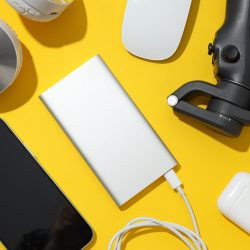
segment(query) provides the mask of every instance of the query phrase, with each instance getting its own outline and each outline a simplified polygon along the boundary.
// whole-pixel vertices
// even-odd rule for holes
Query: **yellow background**
[[[250,171],[249,151],[250,139],[250,130],[246,127],[239,139],[230,139],[215,133],[195,122],[191,122],[185,123],[179,120],[165,102],[166,97],[184,83],[191,80],[200,79],[215,82],[211,60],[207,53],[207,44],[213,40],[216,30],[223,24],[226,0],[194,0],[191,13],[183,41],[177,53],[169,60],[158,63],[141,60],[127,53],[122,44],[121,37],[121,29],[126,0],[84,0],[76,0],[72,6],[58,19],[50,23],[40,24],[22,18],[3,1],[0,1],[0,15],[17,33],[23,45],[24,61],[21,73],[17,80],[7,91],[0,95],[0,114],[30,148],[48,172],[95,229],[96,239],[91,249],[95,250],[106,249],[110,238],[131,219],[138,216],[149,216],[182,224],[191,227],[190,217],[181,199],[169,187],[162,179],[145,191],[129,204],[121,209],[119,209],[48,111],[38,98],[40,94],[97,53],[101,55],[141,110],[179,161],[180,165],[178,173],[184,183],[186,193],[188,194],[197,216],[203,238],[211,250],[246,250],[250,248],[250,239],[248,235],[232,224],[219,213],[216,203],[218,196],[233,175],[240,171]],[[166,233],[154,232],[126,242],[127,250],[186,249],[179,241]]]

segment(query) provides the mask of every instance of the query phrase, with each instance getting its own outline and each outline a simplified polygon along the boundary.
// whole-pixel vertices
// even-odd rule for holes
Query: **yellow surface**
[[[18,16],[4,1],[0,1],[0,17],[9,23],[17,33],[23,44],[24,56],[23,69],[15,84],[0,96],[0,113],[37,156],[41,163],[94,228],[97,236],[92,248],[94,250],[106,249],[111,237],[132,218],[143,215],[176,222],[191,227],[191,221],[182,200],[169,187],[162,179],[123,209],[117,207],[103,187],[45,107],[38,98],[40,94],[85,61],[99,52],[124,87],[177,158],[180,164],[178,173],[185,185],[185,189],[192,203],[198,219],[203,238],[211,250],[248,250],[250,246],[250,237],[225,219],[218,211],[216,204],[217,197],[234,174],[240,171],[250,171],[250,129],[245,129],[239,139],[229,139],[215,133],[194,122],[188,124],[179,120],[165,102],[166,97],[185,82],[195,79],[200,79],[215,82],[210,58],[207,54],[207,44],[213,40],[215,32],[223,22],[226,0],[194,0],[191,14],[185,35],[180,48],[173,58],[161,63],[148,62],[132,56],[124,49],[121,40],[121,27],[126,1],[100,0],[96,1],[90,0],[76,0],[72,6],[58,19],[50,23],[42,24],[32,22]],[[135,250],[187,249],[177,240],[167,233],[154,233],[141,236],[126,243],[128,250]]]

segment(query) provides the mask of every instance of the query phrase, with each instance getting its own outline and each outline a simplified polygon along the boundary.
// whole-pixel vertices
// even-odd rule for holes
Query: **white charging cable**
[[[184,201],[186,205],[191,216],[192,222],[194,227],[194,231],[187,228],[178,224],[158,220],[153,218],[145,217],[137,218],[129,222],[124,228],[114,235],[109,244],[108,250],[121,250],[122,246],[123,240],[128,233],[135,230],[140,230],[146,228],[162,227],[163,228],[175,235],[191,250],[208,250],[203,240],[201,239],[197,221],[190,203],[181,186],[182,183],[176,174],[174,170],[171,170],[164,176],[174,190],[175,190],[180,194]]]

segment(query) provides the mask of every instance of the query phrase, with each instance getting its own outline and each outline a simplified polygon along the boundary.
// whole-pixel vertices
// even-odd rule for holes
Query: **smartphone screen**
[[[78,250],[82,249],[91,241],[93,233],[89,225],[78,212],[49,177],[39,164],[6,124],[3,120],[0,119],[0,240],[8,250]]]

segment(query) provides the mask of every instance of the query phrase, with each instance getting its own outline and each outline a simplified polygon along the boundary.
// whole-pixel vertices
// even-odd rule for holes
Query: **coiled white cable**
[[[180,194],[184,201],[187,207],[191,217],[194,228],[194,232],[186,227],[174,223],[162,221],[153,218],[147,217],[142,217],[132,220],[122,229],[114,235],[109,244],[108,250],[121,250],[124,237],[133,230],[138,230],[146,228],[162,227],[169,231],[175,235],[191,250],[208,250],[203,240],[201,239],[197,221],[190,203],[181,186],[182,184],[181,182],[173,170],[170,170],[165,176],[165,177],[172,187],[174,189]]]

